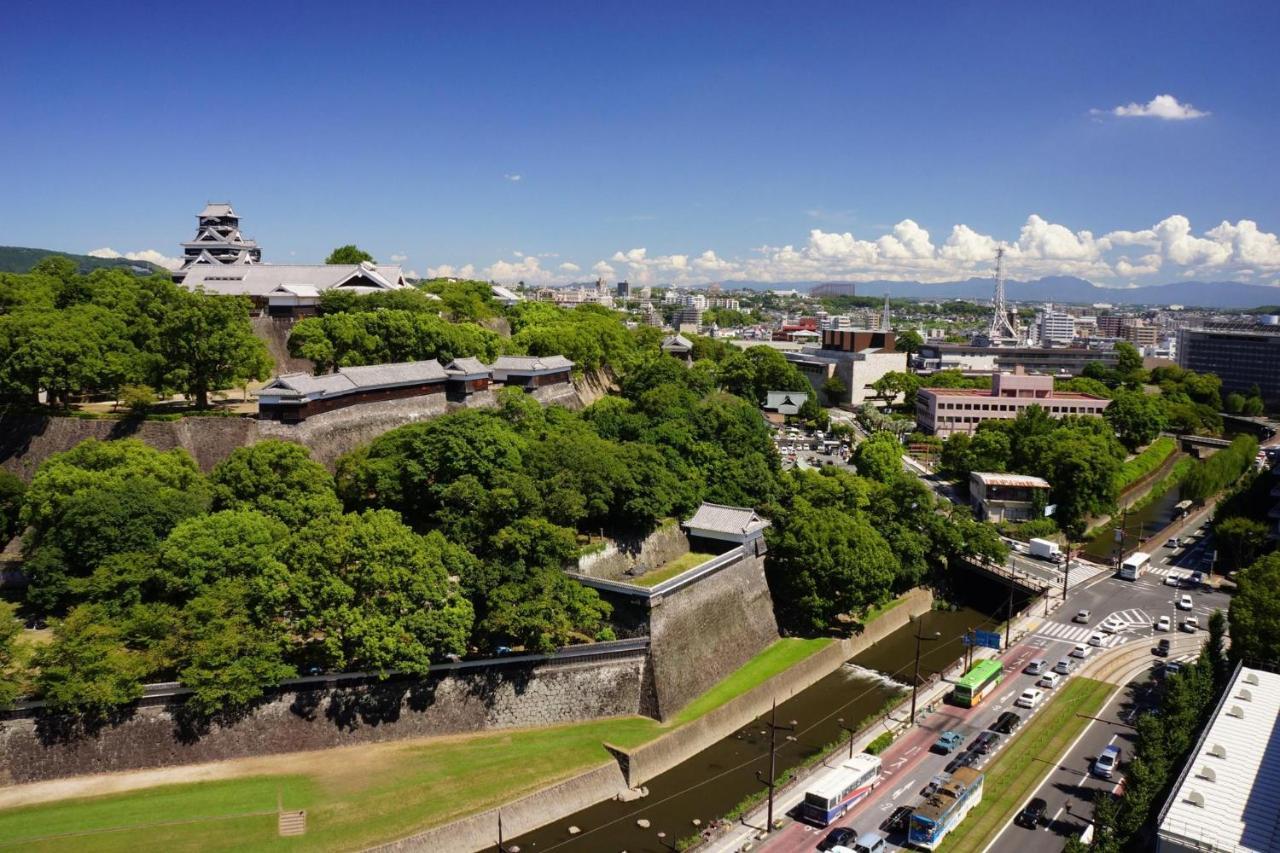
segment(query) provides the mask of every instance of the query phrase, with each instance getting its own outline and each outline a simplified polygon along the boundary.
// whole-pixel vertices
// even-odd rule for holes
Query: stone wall
[[[58,730],[57,719],[18,718],[0,722],[0,784],[18,784],[75,775],[197,763],[257,755],[310,750],[361,743],[543,725],[652,712],[647,656],[642,650],[591,662],[547,665],[509,664],[412,681],[387,682],[365,688],[303,690],[278,694],[235,723],[195,732],[182,724],[180,706],[139,707],[125,719],[88,734],[69,736]]]
[[[614,539],[606,543],[604,549],[579,558],[577,571],[587,576],[615,580],[624,578],[626,571],[638,565],[651,570],[682,556],[690,550],[688,540],[680,525],[672,520],[642,539]]]
[[[764,556],[753,551],[727,567],[650,602],[650,634],[657,708],[660,719],[668,719],[686,704],[738,668],[779,637],[771,598],[764,572]]]

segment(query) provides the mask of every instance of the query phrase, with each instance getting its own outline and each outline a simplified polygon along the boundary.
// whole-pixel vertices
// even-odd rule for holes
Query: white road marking
[[[1051,831],[1052,825],[1057,822],[1058,818],[1066,808],[1065,803],[1054,815],[1044,829],[1045,833]]]
[[[895,800],[905,791],[909,789],[914,783],[916,779],[911,779],[901,787],[892,792],[891,798]]]

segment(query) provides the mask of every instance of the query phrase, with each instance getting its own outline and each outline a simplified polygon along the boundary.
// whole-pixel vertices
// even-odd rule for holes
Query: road
[[[1153,557],[1153,569],[1136,581],[1123,581],[1105,572],[1097,573],[1071,590],[1067,602],[1048,616],[1026,621],[1027,636],[1002,655],[1007,675],[1002,685],[975,710],[942,705],[883,754],[884,779],[878,788],[833,826],[853,826],[860,832],[883,831],[880,825],[898,805],[912,805],[935,774],[942,773],[950,758],[928,751],[940,732],[950,729],[963,733],[966,745],[1007,709],[1022,714],[1024,722],[1034,713],[1012,707],[1013,700],[1037,679],[1021,671],[1030,660],[1043,657],[1051,665],[1068,656],[1075,644],[1087,644],[1102,622],[1112,620],[1122,624],[1120,631],[1100,637],[1103,648],[1151,649],[1159,636],[1153,626],[1160,615],[1183,618],[1189,613],[1175,608],[1176,597],[1185,593],[1192,596],[1194,613],[1203,628],[1196,636],[1181,631],[1172,634],[1187,651],[1174,656],[1187,656],[1205,638],[1204,628],[1213,609],[1226,609],[1229,599],[1225,594],[1211,589],[1189,590],[1164,584],[1170,571],[1185,575],[1187,569],[1169,567],[1170,550],[1160,546]],[[1087,815],[1090,808],[1069,789],[1080,788],[1081,769],[1113,733],[1095,723],[1062,762],[1064,776],[1051,778],[1046,787],[1051,816],[1073,801],[1072,813]],[[790,819],[774,836],[754,849],[775,853],[811,851],[827,832]],[[1202,559],[1203,546],[1174,552],[1172,559],[1179,564]],[[793,808],[803,795],[803,784],[780,799],[779,814]],[[1128,711],[1124,696],[1107,706],[1103,719]],[[1052,831],[1039,833],[1053,849],[1060,849],[1061,839]],[[1002,738],[995,751],[974,766],[982,768],[997,756],[1006,739]],[[890,835],[888,849],[902,849],[905,837]],[[1085,623],[1072,621],[1081,608],[1091,611]],[[1144,654],[1134,654],[1138,668],[1150,667]],[[716,844],[712,850],[733,850],[737,847]]]

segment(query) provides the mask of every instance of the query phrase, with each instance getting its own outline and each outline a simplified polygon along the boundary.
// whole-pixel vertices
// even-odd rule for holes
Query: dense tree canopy
[[[1237,575],[1238,590],[1230,605],[1228,615],[1231,637],[1230,655],[1233,661],[1247,661],[1250,665],[1274,668],[1280,655],[1280,553],[1272,553],[1258,560]]]
[[[347,244],[336,248],[327,256],[325,263],[331,265],[340,265],[359,264],[363,262],[374,262],[373,256],[352,244]]]
[[[235,450],[212,470],[209,480],[212,487],[214,509],[254,509],[278,519],[291,527],[297,527],[315,517],[340,512],[342,507],[336,495],[334,479],[324,467],[310,458],[309,450],[293,442],[269,440]]]

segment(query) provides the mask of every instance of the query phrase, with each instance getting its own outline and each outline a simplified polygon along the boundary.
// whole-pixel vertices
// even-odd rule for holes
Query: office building
[[[796,366],[820,395],[820,401],[835,405],[856,408],[876,397],[872,384],[887,373],[895,371],[902,372],[907,369],[907,354],[896,350],[893,331],[868,330],[829,330],[821,331],[821,343],[819,347],[807,346],[801,351],[784,353],[787,360]],[[839,378],[846,388],[845,396],[839,400],[827,400],[823,386],[833,376]]]
[[[920,388],[916,404],[917,424],[923,432],[945,438],[959,432],[973,433],[983,421],[997,419],[1013,419],[1030,405],[1038,405],[1055,419],[1069,415],[1101,416],[1111,400],[1080,393],[1055,391],[1053,376],[1026,375],[1020,369],[1012,373],[1001,373],[994,375],[991,390],[977,389]]]
[[[1074,347],[995,347],[945,343],[924,343],[913,359],[913,366],[920,372],[953,369],[971,373],[990,373],[1021,368],[1026,372],[1063,376],[1077,376],[1082,374],[1086,365],[1095,360],[1108,367],[1115,367],[1117,356],[1113,349]]]
[[[631,286],[628,281],[623,280],[616,283],[616,297],[621,300],[626,300],[631,298]]]
[[[1075,318],[1070,314],[1054,311],[1051,306],[1042,313],[1040,320],[1040,341],[1045,344],[1069,344],[1075,337]]]
[[[1189,370],[1217,374],[1222,380],[1224,394],[1232,392],[1248,393],[1256,384],[1269,407],[1280,406],[1280,326],[1260,324],[1253,325],[1189,328],[1179,330],[1176,349],[1178,366]]]

